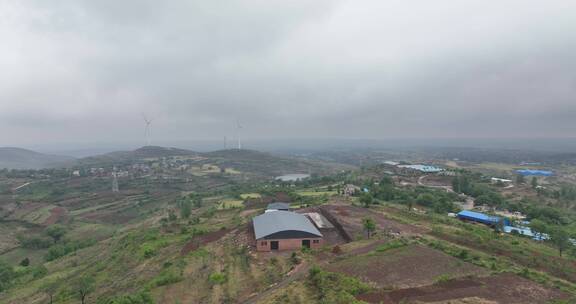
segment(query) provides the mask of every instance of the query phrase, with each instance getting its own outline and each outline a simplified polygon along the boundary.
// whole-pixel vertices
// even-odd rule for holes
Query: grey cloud
[[[0,128],[5,130],[0,141],[8,145],[40,143],[51,140],[68,141],[141,141],[141,111],[154,117],[154,137],[166,139],[218,139],[225,135],[232,136],[234,121],[241,119],[246,138],[313,137],[397,138],[402,137],[491,137],[536,135],[546,137],[570,136],[575,132],[576,104],[576,47],[571,29],[576,28],[576,5],[565,1],[513,1],[447,0],[415,4],[402,1],[250,1],[246,0],[208,1],[179,0],[171,1],[91,1],[87,0],[27,1],[6,0],[1,6],[0,23],[0,60]]]

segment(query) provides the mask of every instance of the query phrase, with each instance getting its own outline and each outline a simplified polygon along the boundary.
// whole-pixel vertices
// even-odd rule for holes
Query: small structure
[[[323,245],[323,236],[315,226],[310,221],[306,216],[288,211],[277,211],[273,212],[267,212],[258,216],[253,219],[253,224],[257,251],[270,251],[297,250],[303,248],[310,248],[314,249],[319,248]]]
[[[269,203],[268,205],[265,211],[265,212],[278,211],[289,211],[290,207],[290,205],[289,203],[279,202]]]
[[[509,185],[513,183],[513,181],[512,180],[500,178],[492,177],[491,179],[491,183],[494,184],[498,184]]]
[[[444,171],[442,168],[434,167],[436,166],[422,165],[399,165],[398,167],[400,168],[412,170],[417,171],[424,173],[438,173]]]
[[[493,216],[487,215],[483,213],[466,210],[457,213],[458,219],[466,221],[476,222],[484,224],[490,226],[495,227],[501,224],[504,226],[508,226],[511,224],[507,218],[502,218],[497,216]]]
[[[504,232],[510,234],[515,233],[519,235],[525,236],[537,241],[542,241],[550,239],[551,238],[547,235],[549,234],[542,233],[538,234],[533,232],[529,227],[520,226],[516,227],[512,226],[504,226]]]
[[[350,184],[346,184],[343,188],[343,194],[346,196],[352,196],[354,195],[361,190],[360,187]]]
[[[537,170],[527,169],[523,169],[521,170],[516,170],[516,174],[517,173],[524,176],[541,176],[546,177],[553,176],[554,174],[554,172],[545,170]]]

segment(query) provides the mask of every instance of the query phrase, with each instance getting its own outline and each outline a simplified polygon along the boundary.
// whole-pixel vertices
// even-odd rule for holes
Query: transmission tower
[[[112,174],[112,192],[116,193],[119,192],[119,189],[117,175],[115,171],[113,171]]]

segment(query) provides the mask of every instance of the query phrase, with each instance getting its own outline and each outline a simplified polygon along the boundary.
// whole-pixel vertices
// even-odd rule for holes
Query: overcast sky
[[[169,0],[0,0],[0,146],[60,143],[144,142],[142,112],[152,118],[153,141],[233,138],[237,118],[243,126],[242,133],[246,140],[268,138],[392,138],[573,137],[576,133],[576,1],[562,0],[337,0]]]

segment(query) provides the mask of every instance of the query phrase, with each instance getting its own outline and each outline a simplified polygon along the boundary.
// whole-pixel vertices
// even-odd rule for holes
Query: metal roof
[[[276,202],[268,204],[266,209],[269,210],[287,210],[290,208],[290,204],[289,203],[279,202]]]
[[[517,173],[526,176],[552,176],[555,174],[551,171],[545,170],[536,170],[528,169],[525,169],[521,170],[516,170]]]
[[[420,171],[426,173],[435,173],[443,171],[443,170],[444,169],[433,166],[426,165],[422,165],[418,164],[420,165],[399,165],[398,167],[402,168],[406,168],[415,170]]]
[[[487,215],[482,213],[470,211],[469,210],[465,210],[458,213],[459,216],[463,216],[473,218],[484,221],[497,223],[500,221],[500,217]]]
[[[322,235],[306,216],[300,214],[287,211],[276,211],[274,212],[270,212],[257,216],[253,219],[253,223],[256,239],[260,239],[273,234],[283,231],[302,231],[322,237]]]

